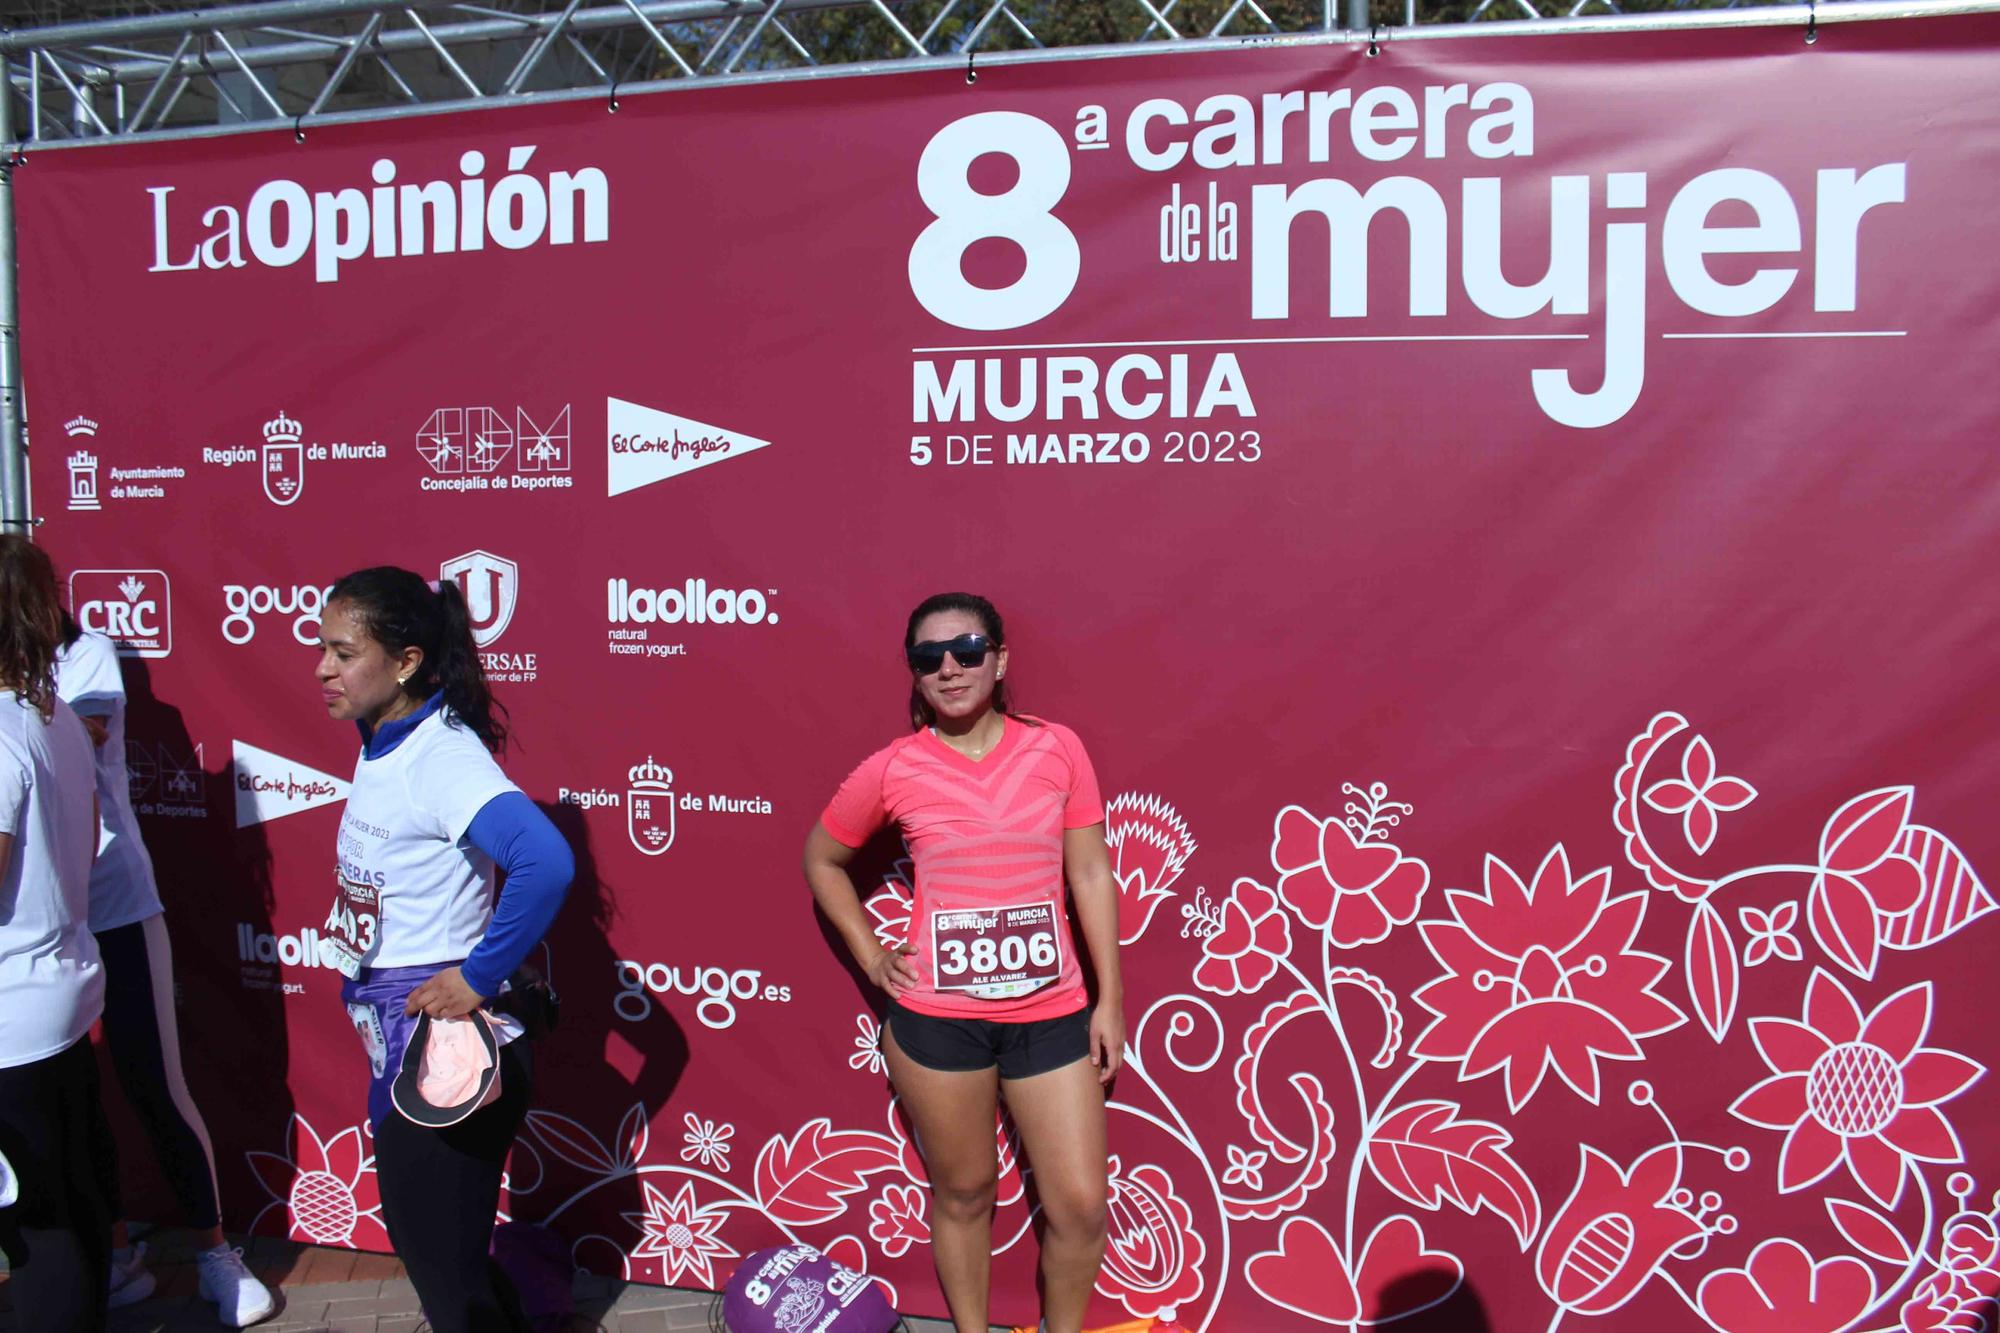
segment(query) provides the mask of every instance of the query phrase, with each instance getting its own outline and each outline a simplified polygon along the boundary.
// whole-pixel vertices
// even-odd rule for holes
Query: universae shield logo
[[[653,856],[663,854],[671,847],[675,833],[675,799],[672,791],[673,773],[649,757],[645,762],[629,769],[630,784],[627,796],[628,833],[633,844],[642,853]]]
[[[264,425],[265,443],[262,450],[262,467],[263,487],[268,499],[279,505],[290,505],[298,499],[303,489],[303,466],[302,425],[281,411],[277,417]]]
[[[497,640],[508,627],[517,602],[519,586],[519,567],[516,562],[483,550],[475,550],[444,562],[440,567],[440,577],[455,582],[466,600],[474,639],[478,647],[485,648]]]

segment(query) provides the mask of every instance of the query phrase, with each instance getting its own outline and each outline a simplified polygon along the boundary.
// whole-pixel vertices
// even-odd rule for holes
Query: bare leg
[[[988,1319],[993,1217],[997,1180],[996,1124],[998,1069],[965,1072],[939,1071],[922,1066],[904,1053],[885,1024],[883,1044],[892,1082],[916,1129],[930,1183],[932,1206],[932,1246],[939,1279],[958,1333],[988,1333]]]
[[[1044,1322],[1048,1333],[1079,1333],[1106,1246],[1108,1173],[1105,1102],[1097,1071],[1085,1058],[1067,1066],[1025,1079],[1003,1081],[1001,1090],[1021,1136],[1039,1196],[1044,1223],[1041,1256]]]

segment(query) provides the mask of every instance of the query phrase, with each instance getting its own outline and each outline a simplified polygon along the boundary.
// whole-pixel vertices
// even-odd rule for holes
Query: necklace
[[[999,738],[976,746],[959,745],[945,739],[937,727],[933,725],[930,729],[933,736],[973,761],[980,761],[993,747]],[[1004,721],[1000,734],[1004,736]]]

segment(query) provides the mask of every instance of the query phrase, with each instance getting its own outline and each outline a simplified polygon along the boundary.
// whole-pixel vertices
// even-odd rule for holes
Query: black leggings
[[[385,1223],[393,1249],[404,1265],[435,1333],[513,1333],[529,1329],[513,1285],[488,1255],[505,1161],[529,1102],[532,1064],[525,1039],[500,1048],[502,1096],[458,1124],[438,1130],[418,1125],[393,1112],[375,1127],[375,1165]]]
[[[121,1090],[142,1125],[188,1226],[201,1231],[219,1225],[213,1153],[206,1130],[183,1078],[174,1002],[171,955],[164,918],[157,914],[149,919],[96,933],[106,981],[103,1021],[105,1044]],[[115,1188],[110,1200],[114,1216],[120,1216],[121,1200]]]
[[[7,1255],[16,1326],[28,1333],[95,1333],[106,1324],[112,1213],[109,1202],[116,1178],[115,1148],[102,1109],[95,1057],[87,1037],[53,1056],[22,1066],[0,1069],[0,1146],[18,1179],[19,1197],[14,1205],[0,1209],[0,1245]]]

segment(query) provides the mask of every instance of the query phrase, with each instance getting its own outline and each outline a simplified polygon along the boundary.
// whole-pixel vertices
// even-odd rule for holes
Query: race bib
[[[358,882],[336,872],[337,894],[321,934],[320,945],[321,962],[350,978],[358,977],[364,961],[376,944],[380,905],[379,890],[373,885]]]
[[[347,1010],[369,1058],[372,1078],[381,1079],[386,1071],[387,1055],[387,1040],[375,1005],[370,1003],[350,1003],[346,1005]]]
[[[1061,974],[1060,933],[1054,903],[1041,903],[1015,907],[940,911],[931,916],[932,952],[937,968],[936,990],[959,991],[984,999],[1009,999],[1030,993],[1056,980]]]

